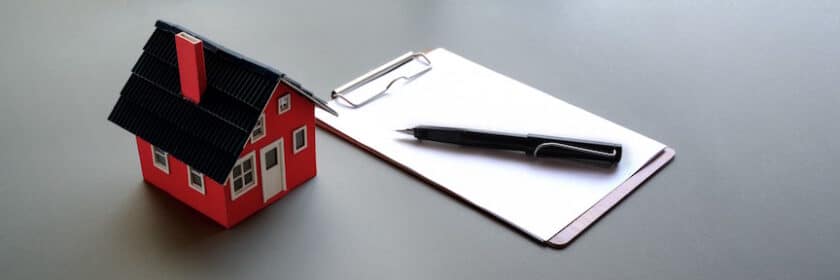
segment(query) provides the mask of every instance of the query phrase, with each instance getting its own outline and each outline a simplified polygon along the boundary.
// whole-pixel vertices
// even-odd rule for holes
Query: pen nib
[[[403,133],[414,136],[414,132],[413,129],[410,128],[408,129],[397,130],[395,131]]]

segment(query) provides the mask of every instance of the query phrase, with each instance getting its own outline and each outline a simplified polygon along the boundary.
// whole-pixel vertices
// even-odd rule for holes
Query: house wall
[[[137,136],[136,140],[143,177],[146,182],[168,193],[172,196],[212,219],[223,226],[229,227],[226,205],[227,197],[225,193],[226,189],[208,177],[204,175],[205,191],[204,195],[189,186],[187,166],[176,158],[168,154],[169,170],[168,174],[154,165],[151,144]]]
[[[316,161],[314,105],[309,101],[283,83],[279,83],[263,111],[266,124],[266,136],[254,143],[247,143],[240,157],[245,156],[253,152],[255,156],[257,179],[257,185],[234,200],[232,200],[230,182],[225,185],[227,204],[227,213],[231,227],[265,206],[266,206],[283,197],[291,191],[316,175]],[[262,176],[260,168],[262,164],[259,154],[259,149],[275,141],[281,137],[284,139],[283,153],[286,171],[286,190],[278,194],[267,202],[263,204]],[[293,131],[304,125],[307,127],[307,147],[297,154],[293,153]],[[278,116],[278,99],[288,93],[291,97],[291,106],[290,110]]]
[[[252,144],[249,138],[239,158],[254,153],[256,181],[256,185],[234,199],[231,189],[232,180],[226,180],[223,185],[204,175],[205,194],[201,194],[189,185],[187,166],[169,154],[169,174],[164,172],[154,166],[151,145],[137,136],[138,151],[144,180],[153,185],[167,192],[177,199],[194,208],[225,227],[231,227],[266,206],[278,200],[303,183],[316,175],[315,121],[313,104],[281,82],[272,94],[271,98],[263,111],[265,117],[266,135]],[[284,140],[283,153],[286,172],[286,189],[264,203],[263,198],[260,149],[282,137]],[[297,153],[293,153],[293,131],[304,125],[307,127],[307,147]],[[278,116],[278,98],[288,93],[291,97],[291,109]]]

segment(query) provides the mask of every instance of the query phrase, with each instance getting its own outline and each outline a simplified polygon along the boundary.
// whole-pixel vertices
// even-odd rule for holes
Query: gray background
[[[840,1],[591,1],[539,2],[396,1],[337,3],[316,0],[302,3],[181,1],[174,3],[147,1],[7,1],[0,5],[0,234],[0,279],[80,278],[307,279],[448,278],[505,279],[840,279],[840,197],[837,144],[840,97]],[[317,132],[319,175],[306,185],[232,230],[224,230],[166,195],[142,183],[133,136],[105,120],[157,17],[177,22],[246,55],[286,72],[325,99],[332,88],[403,52],[441,46],[676,148],[676,160],[563,251],[543,247],[497,222],[325,132]]]

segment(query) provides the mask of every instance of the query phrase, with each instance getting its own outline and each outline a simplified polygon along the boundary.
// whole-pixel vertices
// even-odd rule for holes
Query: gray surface
[[[683,1],[556,1],[540,4],[390,1],[344,4],[326,2],[222,4],[186,1],[174,4],[133,1],[18,1],[0,4],[0,148],[0,279],[96,278],[287,279],[425,279],[448,278],[502,279],[840,279],[840,197],[837,144],[840,97],[840,3],[833,1]],[[323,97],[336,86],[405,51],[442,46],[672,146],[678,151],[677,159],[565,250],[553,250],[539,245],[323,131],[317,133],[319,176],[301,189],[232,230],[225,231],[193,211],[142,183],[132,136],[104,120],[158,16],[183,24],[233,49],[285,71]]]

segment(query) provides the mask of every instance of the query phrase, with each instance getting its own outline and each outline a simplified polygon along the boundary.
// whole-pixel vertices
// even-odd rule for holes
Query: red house
[[[335,113],[320,100],[284,74],[246,58],[177,25],[157,20],[155,30],[147,42],[108,119],[135,135],[144,180],[166,192],[226,227],[230,227],[277,200],[316,175],[315,130],[314,105]]]

